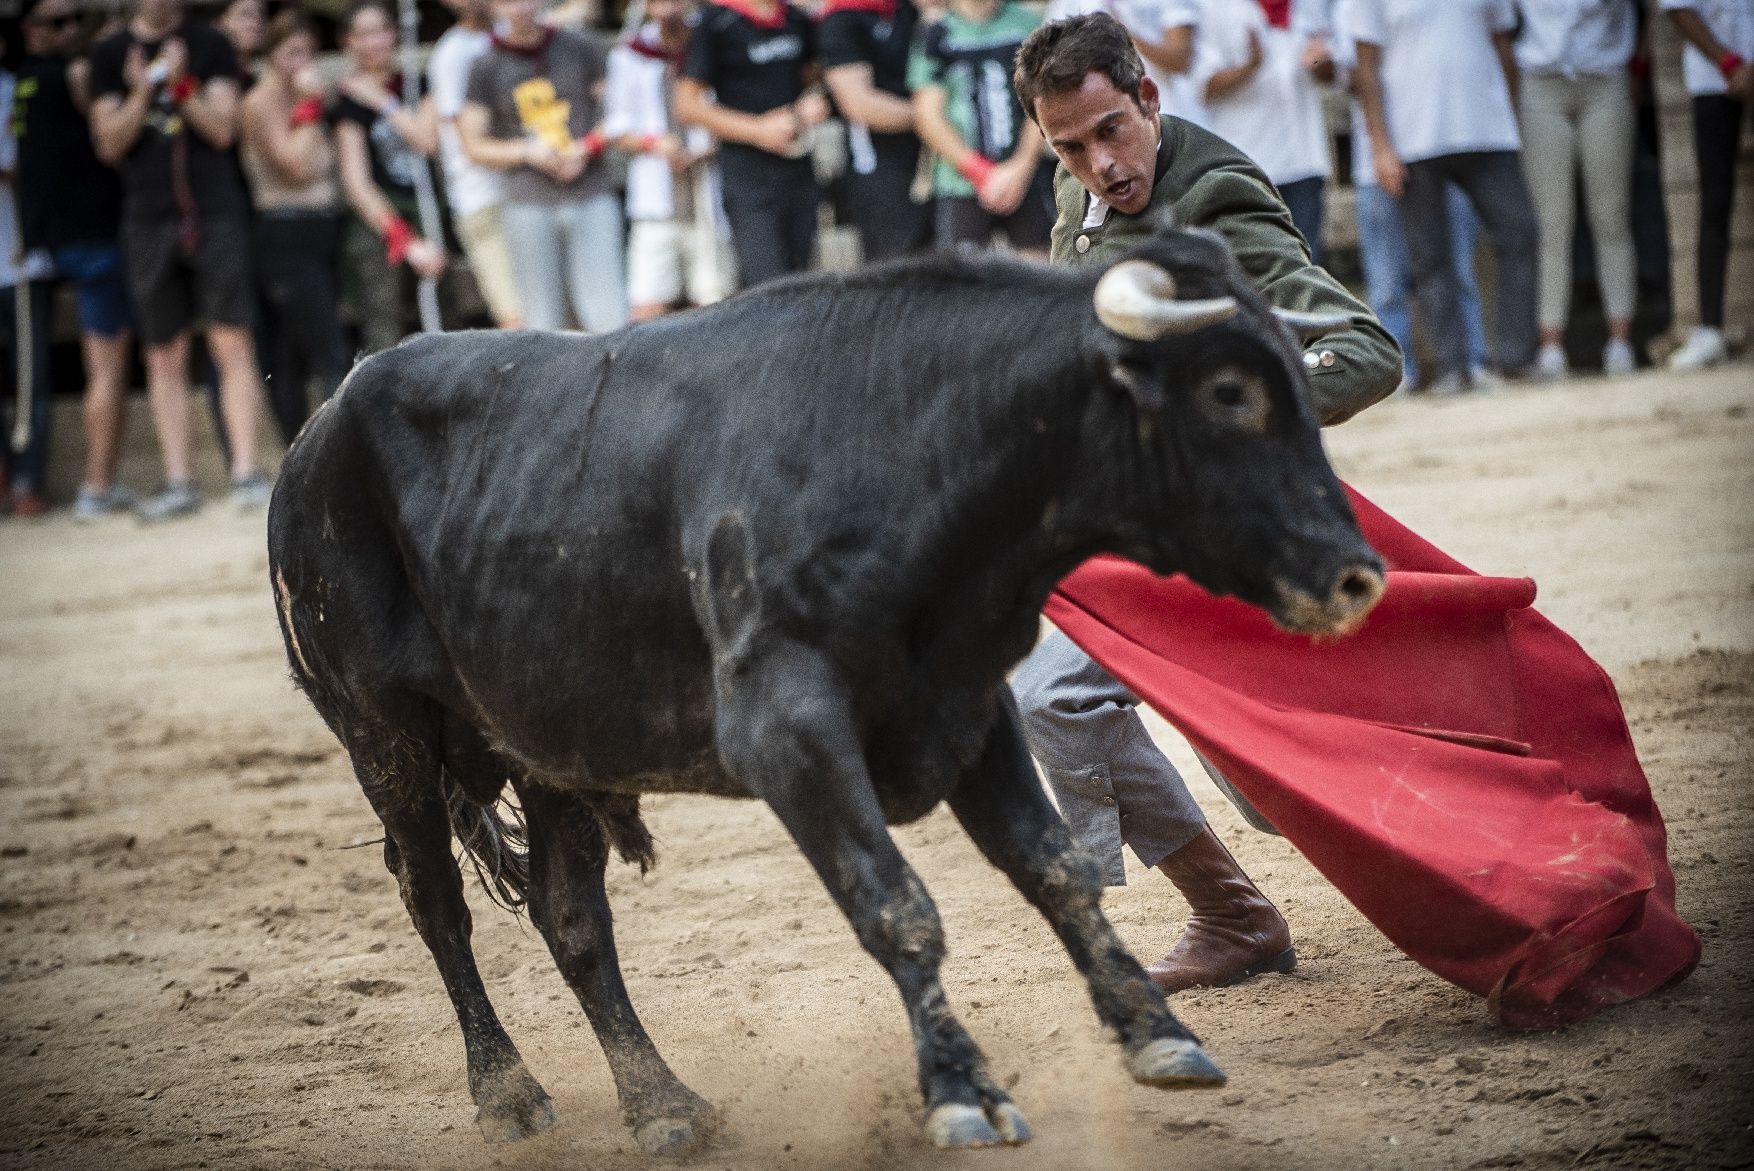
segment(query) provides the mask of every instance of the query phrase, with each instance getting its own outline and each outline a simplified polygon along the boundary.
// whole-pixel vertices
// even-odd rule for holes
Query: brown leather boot
[[[1297,965],[1288,925],[1274,906],[1261,894],[1209,826],[1192,841],[1161,861],[1158,867],[1187,900],[1192,912],[1182,935],[1168,953],[1147,968],[1148,975],[1166,994],[1193,987],[1231,985],[1265,972],[1289,972]]]

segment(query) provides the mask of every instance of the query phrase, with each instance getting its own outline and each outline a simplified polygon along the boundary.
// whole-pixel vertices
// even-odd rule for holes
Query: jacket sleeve
[[[1242,169],[1216,168],[1202,175],[1175,205],[1179,226],[1214,230],[1224,237],[1248,276],[1270,303],[1281,308],[1351,316],[1352,328],[1321,338],[1309,351],[1319,356],[1313,366],[1306,363],[1314,408],[1323,426],[1342,422],[1392,393],[1403,377],[1399,348],[1369,308],[1322,268],[1312,263],[1283,203],[1264,180]]]

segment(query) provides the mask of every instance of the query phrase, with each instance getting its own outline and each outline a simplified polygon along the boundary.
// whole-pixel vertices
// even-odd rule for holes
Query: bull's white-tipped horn
[[[1352,327],[1354,321],[1350,315],[1339,313],[1321,313],[1300,311],[1276,307],[1272,311],[1292,332],[1300,342],[1310,342],[1332,333],[1344,331]]]
[[[1117,263],[1099,279],[1093,298],[1098,318],[1107,328],[1130,340],[1151,341],[1172,334],[1188,333],[1227,320],[1239,310],[1236,300],[1230,297],[1185,301],[1176,300],[1175,281],[1169,272],[1157,265],[1138,258]]]

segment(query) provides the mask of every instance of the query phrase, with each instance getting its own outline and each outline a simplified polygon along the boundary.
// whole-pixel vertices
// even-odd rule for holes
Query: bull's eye
[[[1265,431],[1270,411],[1270,401],[1266,386],[1257,374],[1229,366],[1213,371],[1195,386],[1195,400],[1200,411],[1210,422],[1224,429],[1260,432]]]

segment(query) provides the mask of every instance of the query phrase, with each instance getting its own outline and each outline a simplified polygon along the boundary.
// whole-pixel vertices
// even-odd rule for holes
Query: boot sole
[[[1209,987],[1230,987],[1260,975],[1270,973],[1286,974],[1294,970],[1297,963],[1296,948],[1292,947],[1268,959],[1251,966],[1237,974]]]

